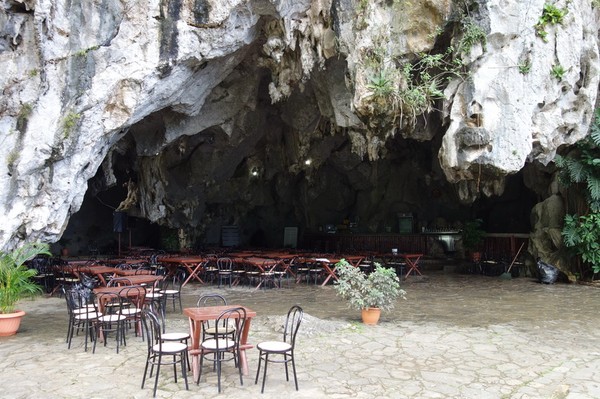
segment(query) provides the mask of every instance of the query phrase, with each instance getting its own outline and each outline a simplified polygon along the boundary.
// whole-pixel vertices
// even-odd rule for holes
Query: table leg
[[[405,276],[405,278],[409,278],[408,277],[412,271],[415,271],[415,273],[422,276],[422,274],[420,271],[418,267],[419,259],[414,260],[414,261],[409,258],[405,258],[406,262],[408,266],[408,270]]]
[[[335,267],[332,269],[327,265],[326,264],[322,264],[325,270],[328,274],[327,276],[321,285],[321,286],[325,286],[332,277],[336,280],[338,279],[337,275],[335,273]]]
[[[248,359],[247,361],[246,350],[247,348],[251,348],[252,346],[247,345],[247,341],[251,322],[252,318],[247,318],[242,332],[242,336],[240,338],[240,348],[241,346],[240,355],[240,364],[242,371],[242,375],[249,375]]]
[[[197,381],[200,371],[199,365],[200,361],[199,355],[200,353],[199,349],[200,339],[200,334],[202,326],[202,322],[189,319],[190,326],[191,346],[188,353],[191,357],[191,364],[194,381]]]
[[[203,265],[204,264],[200,263],[194,268],[186,264],[184,264],[185,267],[188,271],[190,273],[186,280],[183,282],[182,287],[183,287],[193,278],[197,280],[202,284],[204,284],[204,281],[199,277],[198,273],[203,266]]]

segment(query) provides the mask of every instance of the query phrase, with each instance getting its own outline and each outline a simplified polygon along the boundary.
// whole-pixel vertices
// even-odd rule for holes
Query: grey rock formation
[[[23,240],[57,241],[71,217],[80,208],[90,180],[95,176],[106,188],[120,183],[116,164],[124,161],[137,182],[139,203],[132,212],[154,222],[204,231],[217,221],[227,223],[223,208],[236,217],[267,219],[271,223],[292,218],[313,227],[326,216],[305,210],[312,200],[327,205],[318,212],[333,212],[335,218],[354,213],[377,225],[386,217],[377,202],[384,199],[393,215],[420,201],[407,195],[425,182],[410,183],[411,190],[394,193],[401,176],[411,177],[411,169],[430,175],[430,180],[444,186],[441,177],[458,186],[461,200],[502,193],[505,176],[519,171],[528,162],[550,162],[559,146],[577,141],[587,133],[598,88],[598,14],[589,1],[577,0],[557,4],[570,10],[561,25],[547,26],[547,42],[537,36],[534,27],[542,14],[544,1],[512,2],[497,0],[472,2],[469,14],[488,38],[485,48],[476,43],[462,59],[469,78],[453,81],[447,88],[443,115],[430,103],[411,125],[396,114],[406,109],[373,97],[373,66],[368,63],[374,53],[381,64],[391,65],[390,82],[403,87],[401,66],[441,44],[434,34],[440,30],[456,44],[462,34],[452,29],[466,15],[447,0],[416,2],[361,2],[346,0],[213,0],[153,2],[26,0],[5,0],[0,11],[0,129],[3,144],[0,148],[0,204],[5,218],[0,231],[0,248],[8,248]],[[439,143],[439,166],[427,165],[428,160],[405,160],[394,166],[376,166],[376,159],[399,159],[390,143],[398,134],[404,139]],[[559,64],[565,70],[557,80],[550,71]],[[222,205],[219,212],[206,207],[215,201]],[[331,158],[334,166],[322,169]],[[526,74],[519,67],[530,67]]]

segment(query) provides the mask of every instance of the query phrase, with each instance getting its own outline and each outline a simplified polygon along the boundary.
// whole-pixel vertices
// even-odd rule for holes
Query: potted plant
[[[40,254],[45,254],[50,255],[49,247],[47,244],[35,243],[29,243],[10,252],[0,251],[0,336],[6,336],[15,334],[20,326],[21,319],[26,313],[20,310],[15,310],[15,306],[18,301],[24,298],[29,297],[42,292],[42,287],[34,282],[31,278],[38,272],[34,269],[30,269],[24,264],[27,260],[31,259]]]
[[[338,295],[349,301],[349,306],[361,311],[362,320],[366,324],[377,324],[379,319],[381,310],[388,310],[393,308],[395,303],[398,298],[406,299],[404,290],[400,288],[400,281],[394,269],[382,267],[379,263],[375,262],[375,269],[367,275],[357,267],[353,266],[344,259],[341,259],[336,265],[336,273],[339,279],[334,283],[334,287]]]
[[[463,247],[467,255],[471,257],[474,262],[478,262],[481,258],[481,250],[482,244],[484,240],[485,232],[481,227],[482,223],[483,223],[481,219],[474,219],[466,222],[463,227],[462,232],[462,237]]]

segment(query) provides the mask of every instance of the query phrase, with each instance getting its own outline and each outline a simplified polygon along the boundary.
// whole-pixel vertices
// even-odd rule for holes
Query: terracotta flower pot
[[[8,336],[16,334],[16,333],[19,328],[21,321],[22,317],[26,314],[24,311],[17,310],[14,313],[0,314],[0,336]]]
[[[362,320],[364,324],[371,325],[376,325],[378,322],[380,317],[381,309],[377,308],[364,308],[366,309],[362,309]]]

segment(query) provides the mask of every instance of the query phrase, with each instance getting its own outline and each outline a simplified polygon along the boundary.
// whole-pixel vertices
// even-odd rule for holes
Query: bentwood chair
[[[144,310],[142,317],[148,348],[147,357],[141,387],[143,390],[147,374],[150,367],[149,377],[152,377],[154,370],[154,366],[156,366],[156,373],[153,394],[155,398],[157,389],[161,365],[173,365],[175,383],[177,383],[177,364],[180,364],[182,373],[185,383],[186,390],[189,389],[188,385],[186,365],[187,365],[188,347],[185,343],[163,340],[160,322],[156,314],[149,310]]]
[[[224,282],[227,282],[230,288],[232,286],[233,278],[233,261],[229,258],[220,258],[217,260],[218,276],[219,281],[217,286],[221,287]]]
[[[164,328],[164,322],[166,318],[166,295],[162,291],[164,282],[164,278],[163,280],[156,280],[151,287],[146,287],[146,291],[145,300],[147,306],[152,306],[156,313],[161,318]]]
[[[212,293],[213,294],[205,294],[199,297],[197,303],[197,307],[218,306],[226,306],[227,302],[225,298],[221,295]],[[216,333],[215,324],[216,322],[211,323],[211,321],[204,321],[202,327],[202,340],[206,339],[207,336],[214,337]],[[232,325],[228,333],[235,331]],[[221,331],[224,332],[225,331],[222,327]]]
[[[216,366],[218,385],[218,392],[221,393],[221,376],[222,362],[233,360],[235,365],[239,372],[240,384],[243,385],[242,368],[240,362],[240,338],[241,334],[230,334],[230,326],[234,324],[236,331],[243,331],[246,320],[246,313],[245,309],[240,307],[225,310],[218,317],[215,324],[215,332],[214,336],[203,340],[200,345],[200,368],[198,378],[196,383],[199,384],[202,374],[202,369],[204,360],[211,361]]]
[[[283,335],[283,341],[270,341],[262,342],[257,345],[259,352],[259,359],[255,381],[257,385],[262,362],[264,361],[264,367],[261,393],[264,392],[265,383],[267,372],[267,366],[269,362],[276,363],[283,363],[285,366],[286,380],[289,381],[288,363],[291,362],[296,390],[298,390],[298,386],[294,356],[294,352],[296,337],[299,328],[303,317],[303,311],[300,306],[294,305],[289,309],[286,319]]]
[[[173,306],[173,311],[177,310],[176,309],[177,302],[181,313],[182,311],[182,307],[181,292],[182,284],[185,279],[185,273],[183,270],[179,270],[178,272],[166,279],[160,292],[161,294],[165,295],[164,302],[166,308],[166,302],[171,301]]]
[[[67,290],[62,286],[62,291],[65,296],[69,317],[67,336],[68,349],[70,349],[74,334],[82,330],[85,332],[85,351],[87,351],[88,345],[88,341],[92,342],[95,338],[94,330],[96,321],[101,315],[94,302],[94,299],[90,291],[82,287],[73,287]]]
[[[121,313],[126,316],[125,327],[133,326],[134,330],[136,336],[140,335],[143,340],[143,335],[142,312],[146,305],[146,289],[141,286],[134,285],[132,286],[123,286],[119,293],[122,300],[122,306]]]
[[[95,323],[96,329],[96,339],[94,340],[92,353],[95,353],[97,341],[99,337],[102,337],[105,346],[107,345],[109,333],[115,333],[116,347],[116,352],[119,353],[119,348],[121,344],[125,346],[126,344],[125,331],[125,322],[127,317],[123,312],[123,301],[120,295],[109,293],[102,293],[95,296],[98,304],[102,304],[104,309],[110,309],[110,312],[104,312],[98,316]]]

